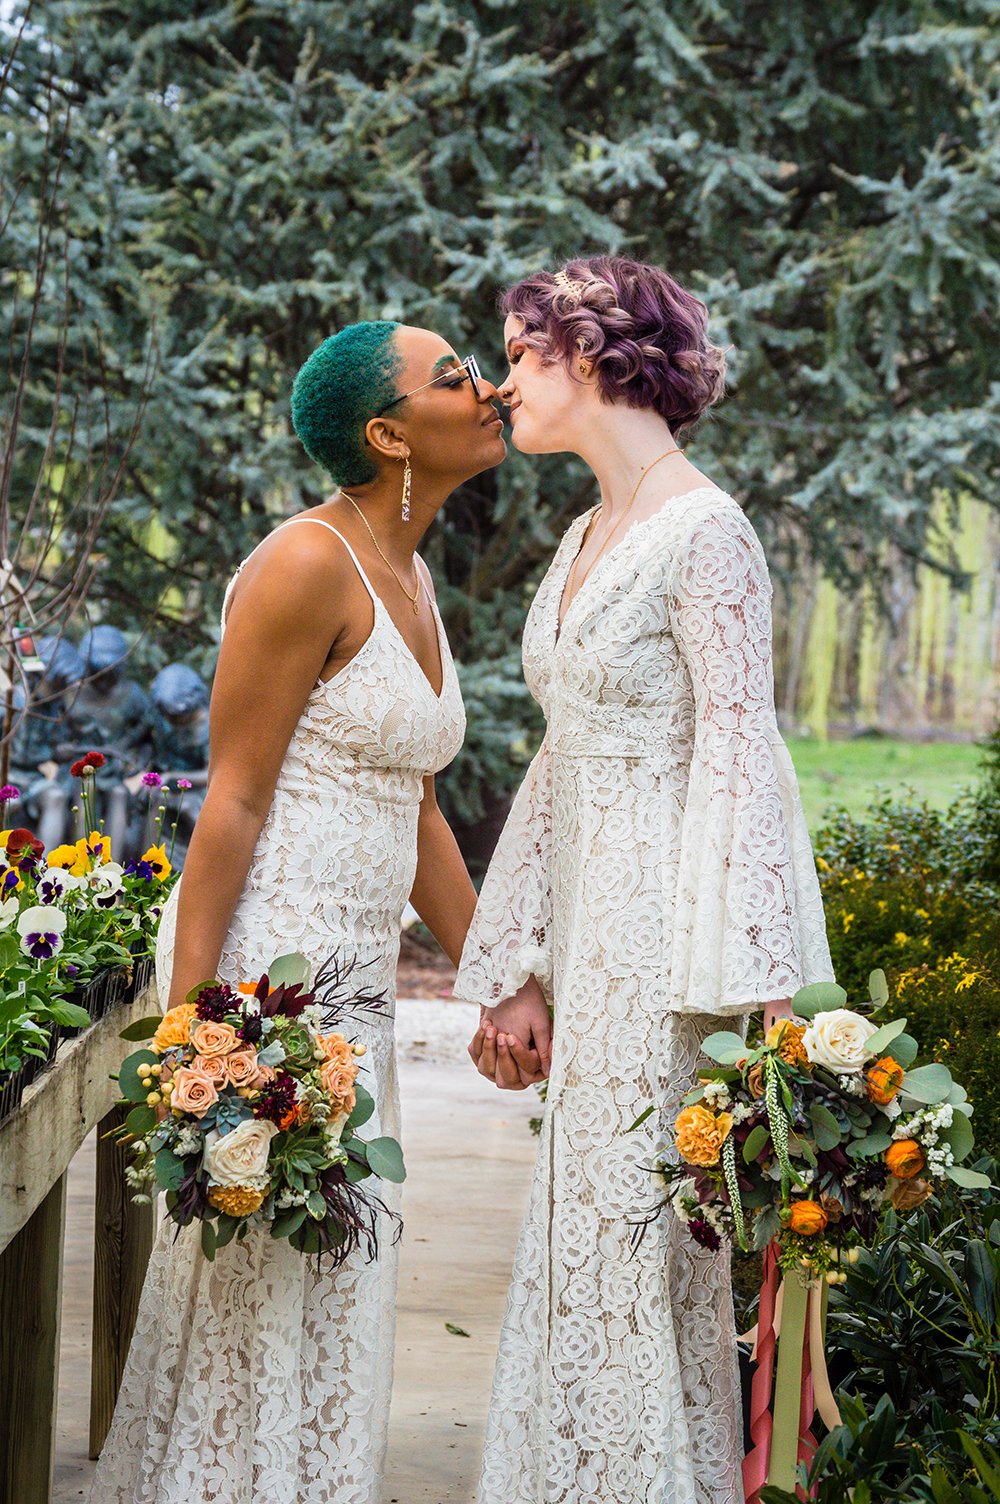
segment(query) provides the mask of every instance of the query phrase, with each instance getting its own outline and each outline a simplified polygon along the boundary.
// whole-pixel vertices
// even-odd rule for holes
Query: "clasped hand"
[[[520,1090],[543,1081],[548,1077],[551,1064],[551,1017],[541,987],[532,976],[514,995],[491,1008],[483,1008],[480,1025],[468,1048],[470,1056],[480,1074],[494,1081],[499,1089]]]

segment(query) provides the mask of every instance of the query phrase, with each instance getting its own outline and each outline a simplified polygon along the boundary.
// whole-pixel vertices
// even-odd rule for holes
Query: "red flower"
[[[86,765],[96,769],[103,767],[106,761],[105,756],[96,751],[89,751],[85,756],[83,760]]]
[[[6,844],[6,855],[12,862],[29,850],[31,855],[36,858],[41,857],[44,851],[44,844],[36,838],[32,832],[26,828],[18,828],[11,831]]]
[[[95,751],[89,751],[82,758],[72,764],[70,771],[72,777],[82,777],[90,770],[95,770],[104,767],[106,760],[103,755]]]

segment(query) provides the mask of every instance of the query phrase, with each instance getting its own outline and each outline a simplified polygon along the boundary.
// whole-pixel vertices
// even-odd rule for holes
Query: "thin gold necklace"
[[[677,447],[665,452],[652,462],[641,472],[630,497],[618,520],[604,539],[601,552],[579,584],[581,588],[599,559],[606,555],[608,544],[627,516],[637,495],[642,483],[651,470],[664,459],[675,453],[682,452],[681,448]],[[566,602],[563,614],[563,620],[575,596],[573,588],[578,564],[587,540],[585,536],[573,561],[564,597]],[[603,504],[599,510],[603,511]]]
[[[422,580],[416,565],[414,565],[414,573],[416,581],[416,591],[411,594],[403,582],[401,578],[379,545],[377,538],[362,510],[349,494],[341,490],[340,495],[351,503],[365,526],[378,553],[393,575],[404,594],[410,602],[414,614],[419,614],[419,599]]]

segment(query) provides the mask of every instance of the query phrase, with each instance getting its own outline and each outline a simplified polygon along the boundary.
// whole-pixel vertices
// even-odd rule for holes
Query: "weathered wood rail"
[[[129,1023],[159,1011],[154,986],[148,986],[130,1003],[113,1008],[82,1034],[62,1045],[53,1065],[27,1088],[18,1110],[0,1126],[0,1500],[18,1504],[49,1504],[52,1492],[67,1169],[78,1148],[95,1126],[98,1132],[90,1418],[90,1457],[98,1456],[110,1422],[133,1327],[154,1230],[153,1206],[131,1204],[124,1179],[125,1156],[114,1140],[103,1137],[121,1120],[116,1082],[109,1078],[133,1046],[120,1039],[118,1032]]]

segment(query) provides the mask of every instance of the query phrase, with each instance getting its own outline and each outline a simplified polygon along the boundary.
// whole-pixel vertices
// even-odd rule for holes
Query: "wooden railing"
[[[116,1142],[104,1136],[123,1119],[124,1110],[116,1108],[117,1084],[110,1078],[133,1046],[120,1039],[119,1031],[131,1022],[158,1012],[155,989],[150,985],[127,1004],[115,1007],[82,1034],[62,1045],[53,1065],[27,1088],[20,1106],[0,1127],[0,1500],[15,1504],[48,1504],[52,1494],[67,1170],[76,1151],[95,1126],[98,1132],[95,1227],[90,1426],[90,1457],[98,1456],[109,1426],[128,1349],[154,1232],[153,1206],[131,1204],[124,1179],[125,1155]]]

